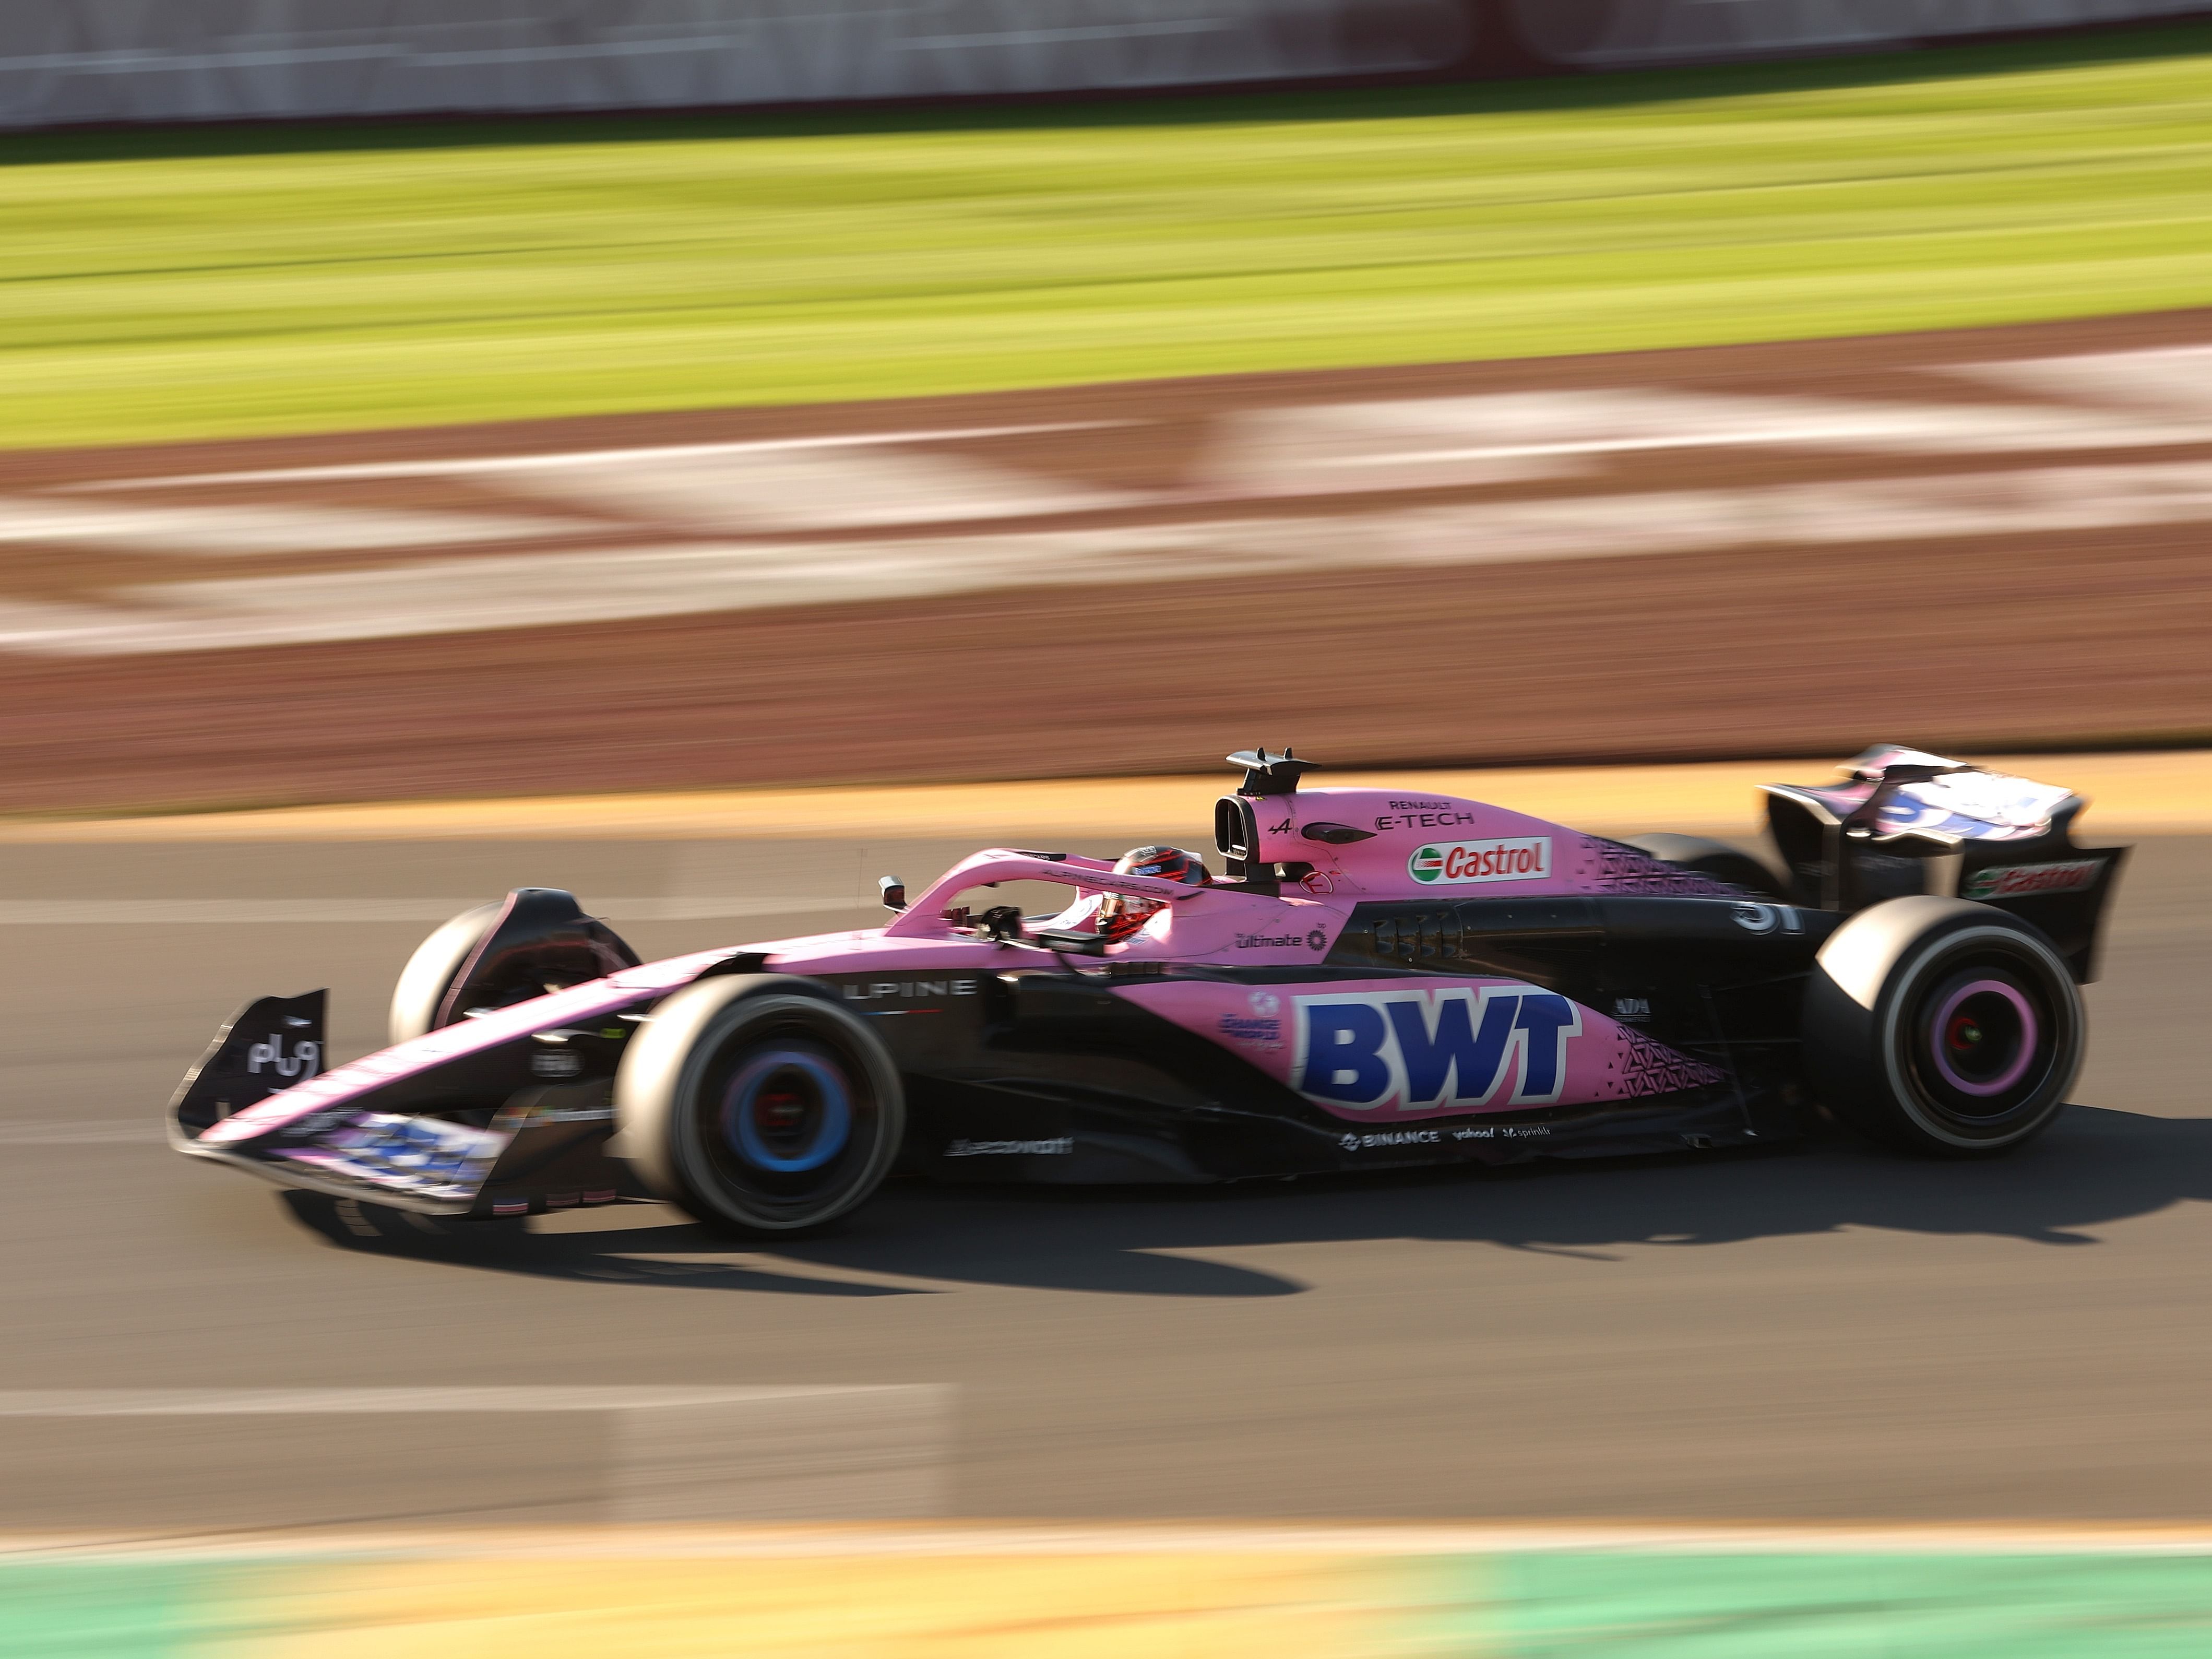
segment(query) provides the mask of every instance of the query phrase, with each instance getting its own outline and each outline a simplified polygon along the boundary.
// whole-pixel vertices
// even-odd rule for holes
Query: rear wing
[[[1883,744],[1843,765],[1847,781],[1832,785],[1765,785],[1769,831],[1789,871],[1795,899],[1803,906],[1849,913],[1891,897],[1931,892],[1988,903],[2032,924],[2052,940],[2081,983],[2094,980],[2106,912],[2129,848],[2076,846],[2072,824],[2087,803],[2070,791],[1899,746]]]

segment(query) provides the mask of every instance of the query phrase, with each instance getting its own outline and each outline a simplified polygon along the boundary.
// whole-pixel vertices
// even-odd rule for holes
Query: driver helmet
[[[1153,845],[1133,849],[1121,856],[1114,866],[1115,872],[1158,878],[1196,886],[1209,885],[1211,878],[1202,860],[1190,853],[1173,847]],[[1135,935],[1164,905],[1164,902],[1109,893],[1101,902],[1097,914],[1097,933],[1109,941],[1120,941]]]

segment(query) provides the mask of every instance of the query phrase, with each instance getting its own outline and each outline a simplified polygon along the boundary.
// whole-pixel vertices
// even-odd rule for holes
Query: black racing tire
[[[1871,1138],[1900,1150],[1948,1158],[1991,1156],[2018,1147],[2049,1126],[2066,1101],[2085,1054],[2087,1018],[2078,988],[2063,958],[2040,931],[1990,906],[1934,896],[1911,896],[1883,902],[1850,917],[1822,946],[1808,984],[1801,1024],[1808,1079],[1831,1110]]]
[[[1793,902],[1785,883],[1763,861],[1750,853],[1715,840],[1675,833],[1653,832],[1630,837],[1624,844],[1633,847],[1663,863],[1729,883],[1757,896],[1788,904]]]
[[[823,1226],[865,1202],[890,1171],[905,1130],[902,1079],[887,1050],[866,1024],[809,982],[776,975],[714,976],[681,988],[659,1004],[626,1049],[615,1083],[617,1137],[610,1150],[630,1160],[647,1188],[712,1227],[743,1234],[786,1237]]]
[[[388,1042],[393,1045],[425,1035],[437,1027],[437,1012],[455,978],[498,921],[506,904],[504,899],[478,906],[456,915],[427,936],[412,954],[396,982],[388,1017]]]

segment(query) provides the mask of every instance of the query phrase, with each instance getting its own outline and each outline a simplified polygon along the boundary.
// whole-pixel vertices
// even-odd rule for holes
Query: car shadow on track
[[[2075,1105],[2047,1135],[2018,1154],[1987,1162],[1935,1162],[1891,1156],[1838,1138],[1805,1142],[1785,1152],[1698,1154],[1587,1162],[1545,1161],[1500,1170],[1406,1171],[1196,1188],[1094,1188],[894,1185],[832,1233],[787,1243],[731,1240],[655,1208],[596,1213],[591,1231],[544,1233],[502,1224],[429,1224],[373,1206],[287,1193],[283,1200],[301,1223],[343,1249],[534,1276],[670,1287],[837,1297],[890,1297],[980,1285],[1164,1297],[1243,1297],[1294,1295],[1310,1287],[1294,1278],[1212,1255],[1282,1244],[1413,1238],[1545,1253],[1602,1266],[1637,1247],[1694,1248],[1852,1229],[2005,1237],[2053,1248],[2094,1247],[2097,1226],[2212,1196],[2212,1120],[2175,1120]]]

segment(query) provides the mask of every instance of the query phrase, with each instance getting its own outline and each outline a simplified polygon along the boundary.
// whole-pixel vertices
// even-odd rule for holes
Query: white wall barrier
[[[2206,0],[1509,0],[1518,30],[1529,50],[1551,61],[1583,68],[1603,69],[1911,44],[1991,33],[2067,27],[2203,13]]]
[[[126,122],[737,106],[1097,90],[1432,72],[1493,58],[1509,19],[1524,46],[1561,64],[1596,69],[1851,47],[2204,12],[2207,0],[0,0],[0,129]]]
[[[0,126],[458,112],[676,107],[967,95],[1275,80],[1435,70],[1457,62],[1470,45],[1463,0],[7,0],[0,5]]]

